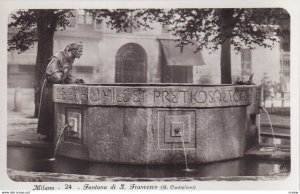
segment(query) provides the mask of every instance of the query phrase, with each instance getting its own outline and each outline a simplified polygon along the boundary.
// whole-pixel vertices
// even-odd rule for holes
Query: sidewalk
[[[20,146],[39,147],[49,147],[52,145],[51,144],[43,140],[44,136],[37,133],[37,123],[38,119],[33,117],[27,113],[17,113],[12,111],[8,111],[7,114],[7,141],[8,145]]]

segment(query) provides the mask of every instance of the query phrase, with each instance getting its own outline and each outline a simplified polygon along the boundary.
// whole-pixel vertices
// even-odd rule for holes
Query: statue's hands
[[[75,83],[85,83],[83,79],[75,79]]]

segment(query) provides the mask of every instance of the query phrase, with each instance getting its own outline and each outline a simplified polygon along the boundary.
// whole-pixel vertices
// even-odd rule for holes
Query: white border
[[[9,13],[15,9],[28,8],[77,8],[158,8],[158,7],[165,8],[189,8],[194,7],[201,8],[205,7],[210,8],[243,7],[248,8],[267,8],[276,7],[285,8],[291,15],[291,105],[291,131],[292,159],[291,174],[286,180],[278,181],[241,181],[237,182],[233,181],[211,181],[207,182],[203,181],[191,183],[197,185],[197,189],[204,190],[285,190],[290,191],[295,190],[299,190],[299,103],[299,80],[300,50],[299,46],[300,30],[299,32],[300,20],[299,14],[300,12],[300,3],[296,0],[253,0],[249,1],[225,0],[192,0],[178,1],[168,0],[162,1],[154,0],[150,1],[124,0],[108,0],[74,1],[70,0],[60,1],[55,0],[51,1],[33,0],[29,1],[25,0],[16,0],[6,1],[0,0],[0,54],[0,87],[2,91],[2,95],[0,95],[0,110],[3,110],[0,115],[0,147],[1,151],[0,168],[0,190],[32,190],[35,183],[30,182],[14,182],[9,179],[6,172],[6,146],[7,134],[6,130],[7,126],[7,53],[7,20]],[[55,186],[63,187],[64,183],[57,182],[53,183],[43,182],[47,186]],[[166,184],[184,184],[190,182],[174,182]],[[100,185],[111,185],[111,183],[104,182]],[[157,186],[163,184],[162,182],[156,182]],[[83,183],[71,183],[74,184],[83,185]]]

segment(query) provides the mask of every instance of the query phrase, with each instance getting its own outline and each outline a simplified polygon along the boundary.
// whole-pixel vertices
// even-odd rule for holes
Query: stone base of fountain
[[[262,144],[252,148],[246,152],[246,156],[248,156],[263,159],[273,159],[271,160],[277,159],[275,160],[281,159],[286,160],[290,160],[291,156],[290,153],[290,146],[284,145],[274,145],[266,144]]]
[[[62,127],[68,123],[72,123],[72,127],[65,131],[57,150],[57,154],[73,158],[102,162],[136,164],[140,165],[153,164],[186,163],[183,150],[185,148],[188,163],[193,164],[224,160],[244,156],[245,151],[256,145],[258,141],[258,118],[260,103],[260,86],[237,86],[229,85],[207,86],[171,85],[115,85],[54,85],[55,119],[55,126],[56,134],[60,134]]]

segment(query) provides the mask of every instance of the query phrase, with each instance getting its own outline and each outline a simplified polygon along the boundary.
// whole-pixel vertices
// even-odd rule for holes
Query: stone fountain
[[[183,150],[184,146],[189,164],[195,164],[218,161],[235,158],[243,157],[245,152],[258,143],[258,120],[261,97],[261,87],[254,85],[208,85],[166,84],[102,84],[62,85],[56,84],[53,89],[53,97],[55,104],[55,134],[59,135],[65,125],[69,124],[69,129],[65,130],[56,154],[68,157],[91,161],[140,165],[164,164],[177,163],[184,164],[185,160]]]

